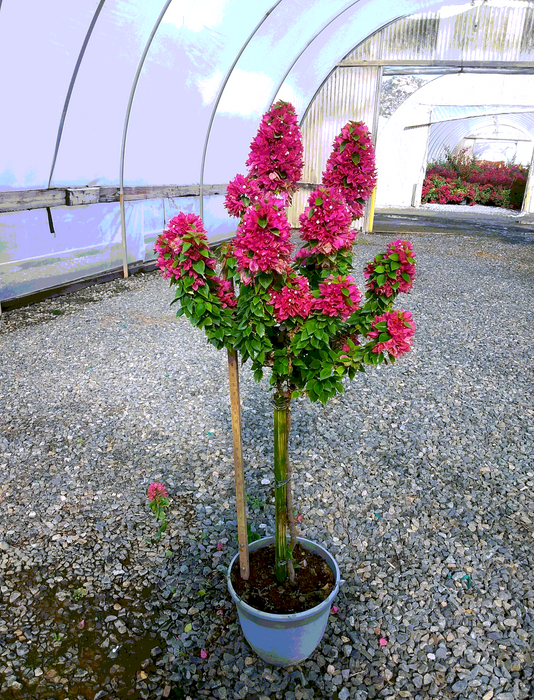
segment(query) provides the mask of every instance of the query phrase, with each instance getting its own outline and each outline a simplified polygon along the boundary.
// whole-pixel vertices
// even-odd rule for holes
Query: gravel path
[[[521,211],[493,206],[487,206],[479,204],[470,205],[454,204],[424,203],[415,208],[416,211],[427,211],[446,212],[468,214],[480,214],[486,216],[490,216],[517,219],[525,216]]]
[[[259,661],[244,642],[226,589],[225,572],[236,546],[231,429],[225,355],[206,345],[202,333],[174,315],[168,283],[157,273],[116,281],[2,315],[0,326],[0,698],[119,700],[127,698],[309,699],[524,700],[534,697],[533,671],[534,593],[534,498],[532,305],[534,247],[481,236],[417,235],[412,238],[419,262],[417,289],[399,302],[413,313],[418,326],[414,351],[395,367],[374,369],[346,386],[346,393],[324,408],[304,400],[294,401],[290,452],[296,476],[295,496],[303,535],[326,545],[338,560],[344,581],[321,645],[309,660],[292,669],[272,668]],[[272,534],[272,413],[266,379],[258,386],[245,367],[241,372],[244,450],[252,529]],[[166,483],[172,498],[168,529],[159,542],[145,493],[153,480]],[[355,247],[356,276],[361,283],[363,264],[386,246],[391,236],[367,235]]]

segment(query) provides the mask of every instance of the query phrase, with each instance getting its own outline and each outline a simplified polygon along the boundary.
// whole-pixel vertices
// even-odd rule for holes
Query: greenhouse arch
[[[53,291],[76,282],[131,272],[152,264],[154,239],[177,210],[202,212],[212,240],[228,238],[236,228],[222,206],[226,183],[242,168],[259,117],[274,98],[289,99],[304,118],[302,128],[310,151],[304,183],[314,183],[337,126],[348,116],[375,123],[378,78],[389,69],[383,60],[429,61],[424,53],[438,36],[436,17],[444,17],[443,3],[407,1],[392,4],[386,0],[334,2],[274,0],[247,3],[243,0],[202,0],[193,4],[182,0],[92,0],[74,7],[66,0],[36,3],[30,16],[16,0],[0,2],[0,49],[3,65],[17,66],[4,77],[10,107],[0,114],[0,302],[6,308],[26,302],[34,294]],[[532,2],[512,0],[504,4],[452,2],[445,7],[449,22],[478,13],[493,22],[507,12],[511,18],[501,47],[481,47],[499,67],[519,50],[523,70],[531,67]],[[384,40],[394,58],[371,53]],[[460,41],[460,51],[470,47]]]

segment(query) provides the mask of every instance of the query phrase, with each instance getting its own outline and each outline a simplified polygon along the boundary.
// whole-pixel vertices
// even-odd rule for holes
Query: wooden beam
[[[16,191],[10,191],[0,192],[0,213],[11,211],[20,211],[37,208],[48,208],[66,205],[66,188],[54,189],[47,189]]]
[[[17,191],[0,191],[0,213],[66,206],[67,202],[67,190],[73,188],[52,188]],[[149,199],[190,197],[198,197],[200,193],[199,185],[164,185],[159,186],[140,186],[124,188],[124,201],[137,201]],[[111,203],[120,201],[119,187],[100,187],[98,203]],[[226,194],[226,184],[204,185],[203,192],[205,196]]]

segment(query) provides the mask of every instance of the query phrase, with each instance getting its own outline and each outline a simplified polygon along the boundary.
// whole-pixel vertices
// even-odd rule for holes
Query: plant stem
[[[292,556],[292,554],[297,542],[298,533],[293,514],[292,486],[291,479],[292,472],[290,459],[288,457],[286,461],[287,469],[287,478],[290,479],[287,484],[287,490],[286,494],[287,502],[287,522],[289,526],[290,534],[290,541],[288,549]],[[288,563],[288,574],[291,585],[296,585],[295,572],[292,559],[290,557]],[[289,438],[291,422],[290,407],[288,402],[287,411],[287,433]]]
[[[278,582],[283,583],[287,576],[287,519],[287,484],[277,486],[288,478],[287,473],[288,423],[289,403],[290,399],[281,391],[277,391],[273,396],[274,410],[274,466],[275,488],[275,574]]]

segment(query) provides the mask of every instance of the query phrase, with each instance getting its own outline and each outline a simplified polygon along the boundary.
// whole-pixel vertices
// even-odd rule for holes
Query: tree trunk
[[[276,392],[273,397],[274,409],[274,466],[275,488],[275,574],[278,581],[282,583],[286,580],[288,568],[287,563],[287,464],[287,459],[289,428],[288,416],[290,399],[281,392]]]

